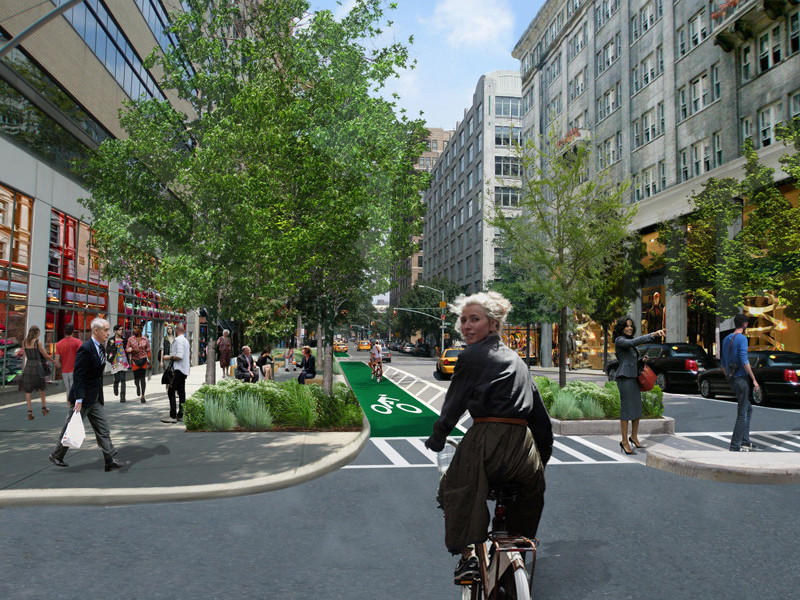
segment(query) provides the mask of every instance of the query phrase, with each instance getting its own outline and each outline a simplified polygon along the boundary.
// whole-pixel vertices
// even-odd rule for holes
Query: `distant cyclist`
[[[373,378],[380,382],[382,375],[382,348],[379,341],[375,341],[370,352],[371,359],[368,363],[372,370],[372,378]]]

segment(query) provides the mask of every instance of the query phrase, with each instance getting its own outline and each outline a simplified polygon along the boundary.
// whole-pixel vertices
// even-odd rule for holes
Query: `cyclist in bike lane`
[[[375,341],[370,352],[371,359],[368,364],[373,369],[372,378],[380,382],[382,375],[382,348],[379,342]]]
[[[470,412],[474,423],[465,434],[440,485],[439,496],[445,517],[445,544],[452,554],[462,554],[453,576],[456,584],[480,576],[479,564],[474,552],[474,545],[486,541],[490,517],[486,502],[490,486],[514,481],[524,487],[517,501],[507,505],[507,521],[510,532],[531,538],[535,537],[543,508],[545,487],[544,468],[552,453],[553,437],[549,416],[528,368],[517,353],[502,343],[499,333],[511,306],[509,301],[495,291],[458,297],[450,307],[460,318],[461,331],[467,347],[459,356],[439,419],[433,425],[433,433],[424,444],[430,449],[440,453],[448,436],[466,409]]]

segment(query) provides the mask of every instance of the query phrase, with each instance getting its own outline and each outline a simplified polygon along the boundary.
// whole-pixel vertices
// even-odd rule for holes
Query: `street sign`
[[[441,309],[442,308],[446,308],[447,304],[446,301],[440,301],[439,305]]]
[[[441,320],[444,321],[446,320],[446,315],[444,314],[441,315]]]

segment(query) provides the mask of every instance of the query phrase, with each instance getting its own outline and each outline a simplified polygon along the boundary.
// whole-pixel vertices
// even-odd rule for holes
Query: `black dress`
[[[26,363],[23,371],[19,389],[27,393],[39,390],[45,390],[46,386],[45,379],[41,376],[39,368],[40,356],[40,352],[37,345],[32,348],[24,348],[26,359]]]

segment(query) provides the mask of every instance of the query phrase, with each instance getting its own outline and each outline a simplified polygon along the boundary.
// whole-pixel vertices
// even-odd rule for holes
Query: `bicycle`
[[[381,382],[383,374],[382,369],[382,361],[376,360],[369,363],[372,370],[371,378],[377,381],[377,384]]]
[[[487,499],[495,502],[494,514],[487,541],[476,545],[476,553],[480,568],[480,576],[471,581],[464,581],[461,585],[461,600],[530,600],[532,594],[535,563],[538,540],[508,533],[505,515],[507,503],[515,501],[522,491],[522,484],[512,483],[491,486]],[[437,455],[437,462],[440,478],[447,470],[457,445],[454,440],[448,439],[444,450]],[[526,561],[528,553],[530,553],[530,574],[527,570]],[[447,445],[453,448],[448,450]]]

